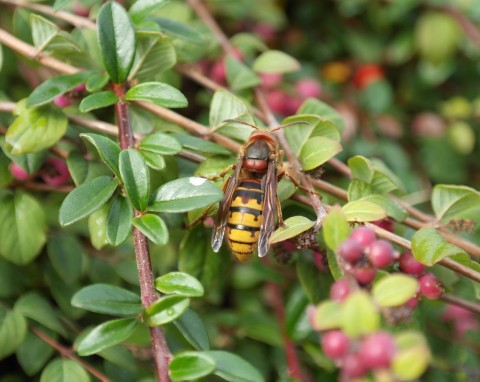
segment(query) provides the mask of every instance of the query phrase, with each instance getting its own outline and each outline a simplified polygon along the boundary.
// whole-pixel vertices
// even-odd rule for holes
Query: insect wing
[[[225,232],[225,228],[228,220],[229,212],[230,205],[234,194],[234,192],[237,187],[239,182],[239,178],[243,163],[243,157],[237,162],[234,174],[228,179],[226,188],[224,193],[224,197],[219,206],[213,229],[211,243],[212,248],[214,252],[218,252],[222,244]]]
[[[267,254],[270,245],[269,245],[268,241],[275,228],[276,208],[277,189],[276,162],[274,161],[269,161],[267,172],[264,179],[264,195],[263,218],[260,230],[258,246],[258,256],[263,257]]]

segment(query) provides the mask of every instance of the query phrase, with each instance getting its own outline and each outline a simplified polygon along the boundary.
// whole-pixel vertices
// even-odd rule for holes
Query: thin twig
[[[440,298],[442,301],[455,305],[459,306],[474,313],[478,315],[480,315],[480,304],[478,304],[471,302],[450,294],[443,294]]]

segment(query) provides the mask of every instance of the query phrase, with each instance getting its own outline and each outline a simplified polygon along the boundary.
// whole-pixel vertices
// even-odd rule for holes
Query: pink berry
[[[327,356],[332,359],[338,359],[343,357],[347,353],[350,342],[349,338],[340,330],[333,330],[324,334],[321,341],[323,351],[324,351]]]
[[[314,251],[312,256],[315,264],[318,269],[318,270],[323,271],[327,270],[328,266],[326,262],[326,258],[324,254],[325,253],[317,252],[319,251]]]
[[[409,299],[405,304],[406,307],[413,311],[417,306],[419,301],[418,302],[418,298],[414,297],[413,297]]]
[[[395,353],[395,344],[391,333],[381,331],[370,335],[363,340],[360,346],[360,356],[361,360],[366,367],[370,369],[377,369],[388,368]]]
[[[363,256],[364,247],[357,241],[349,238],[344,241],[340,246],[338,251],[340,256],[346,261],[351,264],[358,262]]]
[[[424,265],[416,260],[411,252],[405,252],[400,256],[399,261],[399,267],[401,271],[408,274],[417,275],[421,274],[425,269],[425,265]]]
[[[426,297],[430,299],[438,299],[442,295],[443,291],[443,287],[440,280],[434,275],[430,273],[427,273],[419,278],[420,288],[420,292]]]
[[[350,291],[350,286],[347,280],[343,279],[339,279],[333,283],[330,289],[330,299],[336,301],[340,302],[342,301],[349,295]]]
[[[217,83],[222,85],[226,84],[226,71],[223,59],[218,59],[212,66],[210,72],[210,76],[213,81]]]
[[[268,104],[273,112],[283,115],[288,115],[288,111],[289,111],[287,103],[288,101],[288,95],[280,90],[272,90],[266,94],[266,99]]]
[[[363,377],[368,371],[361,359],[359,354],[353,354],[353,353],[345,356],[341,365],[343,380],[350,381],[353,379]]]
[[[354,239],[365,247],[367,246],[375,240],[376,240],[376,235],[372,228],[364,227],[359,227],[352,231],[350,235],[350,239]]]
[[[425,112],[416,115],[413,120],[411,126],[413,133],[418,136],[433,137],[439,137],[443,136],[446,132],[447,126],[444,120],[438,115],[434,113],[430,112]]]
[[[472,316],[472,312],[462,307],[455,305],[448,305],[446,309],[442,315],[442,319],[446,321],[459,321],[467,319],[470,319]]]
[[[266,23],[261,22],[253,27],[253,32],[260,37],[265,40],[269,40],[275,37],[275,36],[277,32],[274,26],[271,25]]]
[[[394,251],[393,247],[390,242],[380,239],[374,241],[367,247],[367,251],[368,257],[373,266],[381,269],[386,267],[392,264],[394,260]]]
[[[66,164],[63,160],[56,158],[48,158],[42,168],[41,172],[41,176],[45,183],[54,186],[58,187],[66,185],[70,179],[70,174],[68,168]]]
[[[304,99],[309,98],[318,98],[321,93],[321,88],[320,83],[316,80],[312,78],[305,78],[298,81],[295,85],[295,89],[297,93],[300,97]]]
[[[291,115],[295,114],[303,102],[301,99],[295,97],[289,96],[287,96],[286,103],[286,111],[287,115]]]
[[[357,267],[353,269],[353,274],[358,283],[364,286],[369,284],[375,279],[376,275],[376,269],[373,267],[367,266],[363,266],[361,267]]]
[[[273,88],[277,86],[281,83],[283,79],[283,75],[282,74],[274,73],[260,73],[260,77],[262,82],[262,86],[267,89],[269,89]]]
[[[76,86],[73,90],[73,92],[81,94],[82,93],[86,90],[86,83],[82,83],[82,84]]]
[[[456,321],[455,323],[454,330],[458,337],[462,338],[466,333],[466,332],[479,330],[478,329],[479,325],[477,320],[475,318],[471,317],[471,318]]]
[[[70,106],[72,103],[71,99],[66,95],[61,95],[57,97],[53,101],[55,105],[61,108],[64,108]]]
[[[395,228],[395,222],[391,219],[387,218],[372,222],[372,224],[374,224],[383,229],[390,232],[394,232]]]
[[[16,163],[15,162],[11,162],[9,166],[10,171],[13,177],[19,180],[29,180],[33,178],[34,178],[35,174],[30,174],[27,172],[20,166]]]

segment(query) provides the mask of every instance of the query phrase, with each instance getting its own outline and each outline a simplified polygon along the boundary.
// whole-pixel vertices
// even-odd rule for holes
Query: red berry
[[[375,64],[366,64],[359,67],[355,73],[353,80],[354,85],[360,89],[364,88],[374,81],[383,78],[384,76],[383,70],[379,66]]]
[[[390,232],[394,232],[395,228],[395,222],[391,219],[387,218],[372,222],[372,224],[374,224],[379,227],[385,230]]]
[[[269,40],[275,37],[277,32],[274,26],[271,25],[263,22],[261,22],[254,26],[253,29],[254,34],[258,35],[259,36],[263,39],[265,40]]]
[[[384,268],[392,264],[394,260],[394,251],[393,247],[390,242],[380,239],[374,241],[367,247],[367,251],[368,257],[373,266],[377,268]]]
[[[375,240],[376,240],[376,235],[372,228],[364,227],[359,227],[352,231],[350,235],[350,239],[354,239],[365,247],[367,246]]]
[[[21,166],[14,162],[11,162],[9,166],[10,171],[13,177],[19,180],[29,180],[33,178],[34,178],[35,174],[30,174],[24,170]]]
[[[266,94],[266,99],[269,106],[273,112],[283,115],[288,115],[289,113],[288,98],[287,94],[280,90],[272,90]]]
[[[388,368],[395,353],[395,344],[391,333],[381,331],[370,335],[362,341],[359,352],[361,360],[366,367],[370,369],[375,369]]]
[[[287,115],[290,115],[295,114],[301,105],[302,104],[302,100],[298,98],[290,96],[287,96],[286,101],[286,111]]]
[[[328,357],[332,359],[338,359],[343,357],[347,353],[350,342],[349,338],[340,330],[333,330],[324,334],[321,341],[322,347],[323,350]]]
[[[58,187],[66,185],[70,179],[70,174],[68,168],[66,164],[63,160],[56,158],[49,158],[45,163],[42,168],[41,172],[41,176],[45,183],[54,186]]]
[[[274,73],[260,73],[260,77],[262,82],[262,86],[267,89],[269,89],[273,88],[277,86],[281,83],[283,79],[283,75],[282,74]]]
[[[317,252],[319,251],[314,251],[312,256],[315,264],[319,271],[324,271],[328,269],[328,266],[326,262],[326,258],[324,254],[325,253]]]
[[[295,85],[295,89],[297,93],[300,97],[304,99],[309,98],[318,98],[321,93],[321,87],[320,83],[316,80],[312,78],[305,78],[298,81]]]
[[[426,297],[430,299],[438,299],[442,295],[443,291],[443,287],[440,280],[434,275],[430,273],[427,273],[419,278],[420,288],[420,292]]]
[[[366,285],[370,284],[375,278],[376,274],[376,269],[373,267],[367,266],[363,266],[361,267],[357,267],[353,269],[353,274],[358,283],[365,286]]]
[[[459,321],[467,319],[470,319],[472,316],[472,312],[462,307],[455,305],[448,305],[446,309],[442,315],[442,319],[446,321]]]
[[[414,297],[413,297],[409,299],[405,304],[406,307],[413,311],[417,306],[419,301],[418,302],[418,298]]]
[[[333,300],[340,302],[342,301],[349,295],[350,291],[350,286],[347,280],[343,279],[339,279],[333,283],[330,289],[330,299]]]
[[[364,247],[357,241],[349,238],[342,243],[339,248],[339,255],[346,261],[351,264],[358,262],[363,256]]]
[[[362,377],[367,373],[367,369],[363,363],[361,359],[359,354],[348,354],[344,359],[341,366],[343,379],[349,381],[353,379]]]
[[[64,108],[70,106],[72,103],[71,99],[66,95],[61,95],[57,97],[53,101],[55,105],[61,108]]]
[[[424,265],[416,260],[411,252],[405,252],[400,256],[399,261],[399,267],[401,271],[408,274],[417,275],[421,274],[425,269],[425,265]]]
[[[213,64],[210,71],[210,76],[213,81],[217,83],[222,85],[226,84],[226,71],[223,59],[220,59],[213,63]]]
[[[479,325],[477,320],[472,317],[470,318],[456,321],[454,329],[457,336],[461,338],[469,331],[474,331],[478,330]]]

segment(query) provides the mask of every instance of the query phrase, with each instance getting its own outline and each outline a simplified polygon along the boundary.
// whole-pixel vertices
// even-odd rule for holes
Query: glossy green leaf
[[[174,137],[184,148],[190,149],[206,154],[231,155],[231,152],[218,144],[200,138],[185,134],[173,134],[170,136]]]
[[[436,218],[440,221],[446,221],[452,218],[459,217],[463,213],[476,208],[480,205],[480,193],[474,189],[466,186],[450,185],[436,185],[433,190],[432,195],[432,207],[435,213]]]
[[[416,380],[421,377],[428,367],[431,359],[429,347],[425,338],[422,334],[414,331],[405,331],[395,335],[395,344],[397,350],[393,359],[392,368],[395,375],[397,377],[401,380],[409,381],[410,380]]]
[[[302,164],[303,169],[307,171],[314,169],[320,166],[326,162],[333,157],[342,150],[341,144],[337,141],[326,138],[319,136],[310,138],[306,141],[301,150],[300,157]]]
[[[300,64],[296,59],[289,55],[281,51],[275,50],[267,50],[257,57],[253,63],[252,67],[255,72],[270,73],[287,73],[297,71],[301,68]]]
[[[373,301],[368,293],[363,291],[356,291],[351,293],[343,303],[343,315],[342,328],[349,337],[356,338],[363,335],[372,333],[379,329],[380,321],[380,315]]]
[[[31,332],[27,332],[26,337],[16,352],[16,358],[22,369],[27,375],[31,377],[41,371],[45,365],[55,352],[54,349],[43,341],[37,336]],[[52,333],[48,333],[54,340],[57,337]]]
[[[155,279],[155,285],[156,289],[163,293],[168,294],[178,294],[189,297],[198,297],[204,295],[204,289],[201,283],[197,279],[190,275],[186,273],[182,272],[171,272]]]
[[[169,3],[169,0],[139,0],[133,3],[128,12],[133,21],[137,23],[143,20],[143,19],[159,9]]]
[[[107,176],[101,176],[79,186],[67,195],[60,208],[59,217],[59,221],[62,226],[67,226],[87,216],[105,204],[117,188],[118,184],[115,180]]]
[[[91,74],[90,72],[80,72],[75,74],[65,75],[61,75],[48,79],[34,89],[33,91],[27,99],[26,105],[30,108],[41,106],[54,100],[56,97],[61,95],[79,85],[84,83]]]
[[[94,93],[99,91],[105,87],[109,81],[109,77],[107,74],[93,73],[88,78],[86,82],[86,90],[91,93]]]
[[[394,200],[385,195],[369,195],[358,200],[371,202],[381,207],[386,213],[390,217],[399,222],[401,222],[408,217],[408,213],[405,208],[404,208]]]
[[[446,241],[435,228],[422,228],[415,233],[412,238],[412,252],[416,260],[428,266],[432,266],[444,258],[466,254],[462,249]]]
[[[179,108],[188,106],[188,102],[184,95],[179,90],[168,84],[157,82],[144,82],[132,87],[125,96],[125,99],[131,101],[147,101],[160,106],[168,108]]]
[[[47,246],[47,250],[50,261],[53,267],[66,283],[70,284],[78,281],[82,273],[82,266],[83,260],[86,255],[84,250],[75,236],[63,232],[59,232],[51,237]]]
[[[37,200],[28,194],[21,192],[16,192],[13,194],[3,194],[0,198],[0,254],[6,259],[16,264],[22,265],[31,262],[35,257],[39,255],[46,241],[47,227],[45,214],[43,208]]]
[[[199,36],[198,32],[188,26],[188,25],[172,19],[166,18],[156,17],[150,18],[157,23],[161,27],[162,31],[168,35],[197,44],[201,44],[204,43],[204,39],[200,36]]]
[[[265,380],[256,368],[237,355],[226,351],[208,351],[203,353],[215,360],[216,368],[213,373],[229,382],[264,382]]]
[[[418,281],[413,277],[402,274],[392,274],[382,278],[374,283],[372,290],[372,295],[377,304],[382,307],[391,307],[403,305],[405,303],[410,299],[415,296],[418,291],[419,285]]]
[[[133,149],[122,150],[119,157],[119,169],[124,186],[125,191],[129,200],[134,208],[139,211],[144,211],[148,205],[150,194],[150,177],[149,170],[144,160],[138,151]]]
[[[125,318],[108,321],[94,328],[77,343],[77,351],[80,356],[85,356],[97,353],[102,350],[120,343],[126,340],[135,330],[138,324],[137,320],[133,318]]]
[[[298,115],[305,114],[312,114],[317,115],[324,120],[328,120],[332,122],[337,126],[340,131],[343,131],[345,127],[345,123],[341,115],[334,108],[327,104],[315,98],[308,98],[300,107],[297,112]]]
[[[313,319],[313,325],[314,329],[320,331],[333,329],[338,328],[342,326],[343,318],[343,309],[342,304],[336,301],[328,300],[323,302],[316,307],[315,312]]]
[[[323,234],[324,240],[327,245],[332,251],[336,252],[340,246],[348,237],[350,233],[350,228],[346,217],[342,208],[338,206],[334,206],[329,212],[325,218],[323,222]]]
[[[174,155],[178,153],[182,150],[181,144],[173,137],[169,135],[160,133],[153,133],[145,137],[141,142],[138,147],[141,150],[147,151],[162,155]]]
[[[121,83],[126,80],[134,60],[135,52],[135,32],[130,18],[124,8],[117,2],[112,1],[104,4],[100,10],[97,17],[97,25],[98,39],[101,49],[102,58],[105,68],[111,79],[115,83]]]
[[[149,239],[154,243],[159,245],[163,245],[167,244],[169,236],[167,227],[165,223],[162,218],[157,215],[151,214],[144,214],[133,219],[132,224],[144,234]]]
[[[80,290],[72,297],[71,304],[76,307],[103,314],[122,316],[134,316],[143,311],[139,295],[130,291],[116,286],[105,284],[94,284],[85,287]]]
[[[162,297],[147,308],[144,314],[144,321],[150,326],[160,326],[173,321],[183,314],[190,304],[190,299],[180,295],[173,295]]]
[[[79,110],[84,113],[94,110],[107,107],[113,105],[118,101],[118,97],[111,91],[104,91],[92,94],[87,96],[88,97],[83,98],[79,106]]]
[[[110,207],[107,203],[103,207],[95,211],[89,215],[88,220],[88,229],[91,243],[94,248],[98,250],[102,249],[108,242],[106,236],[107,222],[108,212]]]
[[[90,382],[91,380],[89,375],[85,369],[78,363],[74,361],[69,359],[57,358],[48,364],[42,373],[40,378],[40,382]]]
[[[31,153],[35,153],[52,146],[64,135],[67,129],[68,122],[64,113],[51,107],[42,107],[40,108],[23,108],[20,114],[9,127],[5,136],[5,141],[9,152],[13,155],[19,155]]]
[[[132,230],[131,221],[133,218],[133,210],[126,199],[124,197],[118,196],[113,201],[110,207],[107,218],[106,236],[109,243],[113,246],[117,246],[125,241]]]
[[[195,177],[188,177],[175,180],[167,183],[162,186],[155,192],[153,203],[148,209],[159,212],[184,212],[198,208],[202,208],[219,201],[223,198],[223,192],[213,183],[203,178]]]
[[[209,122],[210,128],[214,130],[219,128],[226,119],[235,119],[248,112],[248,107],[245,102],[228,91],[223,90],[219,90],[215,92],[210,105],[210,109]],[[250,127],[248,131],[252,131]]]
[[[348,165],[352,172],[352,177],[360,180],[368,184],[372,182],[375,170],[371,162],[364,157],[359,155],[353,157],[348,160]]]
[[[187,309],[183,314],[176,319],[173,323],[175,326],[181,333],[188,342],[197,350],[210,350],[210,343],[207,330],[199,314],[191,309]]]
[[[1,305],[0,308],[0,342],[3,346],[0,346],[0,359],[3,359],[16,351],[26,336],[27,328],[27,322],[22,315],[14,311],[12,311]]]
[[[238,60],[234,57],[227,55],[225,61],[227,80],[231,88],[235,90],[239,90],[251,88],[260,84],[261,82],[260,78],[247,66]]]
[[[215,362],[212,358],[205,354],[200,352],[182,352],[184,353],[177,354],[171,361],[169,365],[169,374],[173,381],[197,380],[197,379],[210,374],[215,370]]]
[[[295,216],[289,218],[284,221],[284,226],[279,228],[273,232],[269,239],[269,243],[271,244],[286,240],[293,237],[297,236],[311,228],[316,223],[303,216]]]
[[[358,200],[349,202],[342,207],[344,212],[345,216],[349,222],[366,222],[379,220],[384,218],[387,216],[385,210],[381,207],[371,202],[362,200]]]
[[[375,158],[371,160],[371,161],[375,169],[375,173],[372,180],[371,184],[375,193],[381,194],[389,192],[398,189],[402,190],[404,187],[401,180],[386,166],[384,162]]]
[[[144,151],[140,150],[140,153],[145,161],[148,167],[159,171],[163,170],[166,166],[166,162],[164,157],[162,155],[147,151]]]

